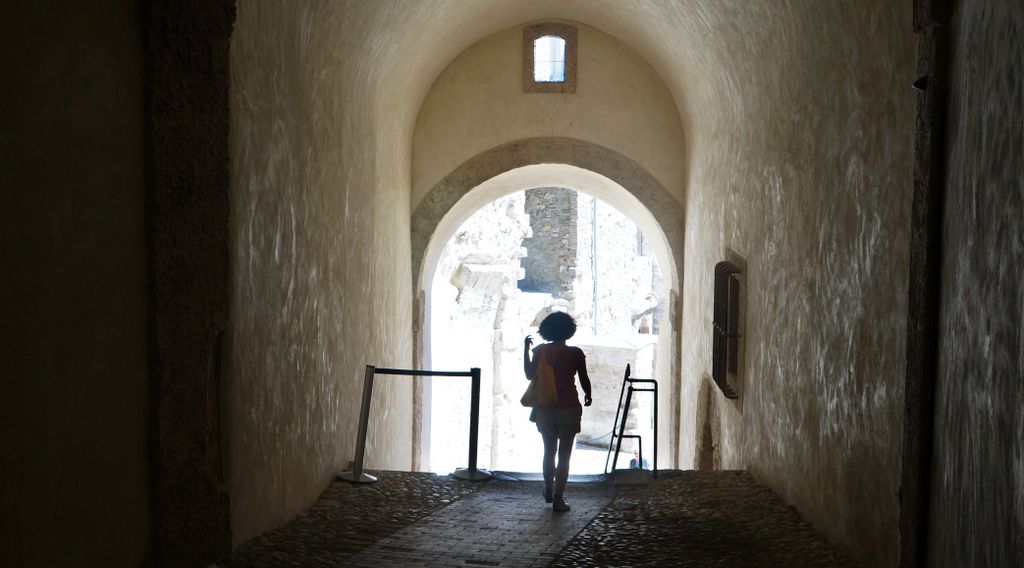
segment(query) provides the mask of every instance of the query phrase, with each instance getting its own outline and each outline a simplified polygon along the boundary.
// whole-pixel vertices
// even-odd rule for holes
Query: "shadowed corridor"
[[[422,558],[465,565],[698,565],[1021,566],[1024,562],[1024,229],[1024,7],[1016,0],[163,0],[43,1],[14,3],[1,22],[2,90],[4,362],[0,393],[0,566],[151,566],[413,564]],[[504,385],[535,315],[557,308],[621,326],[622,342],[580,338],[603,403],[616,395],[624,364],[644,364],[659,382],[658,452],[665,478],[643,488],[573,485],[579,507],[559,525],[528,482],[465,483],[425,473],[437,444],[466,444],[464,400],[434,405],[425,379],[389,378],[374,386],[364,465],[385,478],[375,487],[346,487],[333,480],[354,461],[365,366],[434,369],[432,354],[491,350],[493,365],[482,370],[491,442],[524,425],[516,387]],[[615,234],[583,200],[535,204],[483,227],[507,248],[497,260],[464,241],[457,264],[442,266],[442,250],[472,213],[495,200],[538,188],[563,188],[610,204],[637,228]],[[460,333],[434,311],[433,275],[464,291],[474,282],[478,326]],[[615,261],[587,265],[581,252],[599,240]],[[622,281],[636,296],[605,296],[595,281]]]

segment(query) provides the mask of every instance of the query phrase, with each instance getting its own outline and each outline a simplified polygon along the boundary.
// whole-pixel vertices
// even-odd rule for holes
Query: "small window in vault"
[[[565,39],[554,35],[546,35],[534,40],[534,82],[565,82]]]
[[[575,27],[563,24],[545,23],[524,27],[522,59],[523,66],[522,70],[523,90],[527,93],[576,93],[576,71],[577,31]]]

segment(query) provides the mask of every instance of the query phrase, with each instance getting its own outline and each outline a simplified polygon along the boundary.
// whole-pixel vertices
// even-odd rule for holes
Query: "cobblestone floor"
[[[683,472],[659,472],[660,480],[647,486],[619,487],[615,500],[566,546],[551,567],[657,566],[690,567],[727,566],[731,568],[815,567],[851,567],[851,563],[840,555],[802,519],[794,509],[786,505],[774,492],[759,484],[745,472],[727,471],[687,471]]]
[[[275,568],[280,567],[329,567],[346,566],[348,559],[382,539],[473,493],[485,485],[480,482],[461,481],[449,476],[440,477],[430,473],[374,472],[380,481],[363,486],[342,481],[333,482],[310,509],[286,525],[263,534],[240,548],[230,559],[217,563],[219,567]]]
[[[568,497],[572,506],[572,513],[554,513],[542,497],[543,482],[502,481],[492,480],[478,492],[380,541],[349,560],[347,565],[356,568],[376,568],[382,566],[498,566],[510,568],[537,568],[549,566],[570,539],[579,533],[612,499],[615,489],[611,482],[572,485]]]
[[[851,566],[778,497],[742,472],[661,472],[661,479],[651,485],[613,488],[608,484],[570,484],[566,495],[574,511],[554,516],[541,499],[539,482],[494,481],[474,483],[422,473],[381,472],[379,482],[368,486],[333,482],[313,507],[294,521],[251,541],[217,567],[359,566],[618,566],[843,567]]]

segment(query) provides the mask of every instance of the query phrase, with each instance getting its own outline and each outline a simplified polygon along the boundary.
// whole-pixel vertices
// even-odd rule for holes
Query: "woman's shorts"
[[[551,433],[560,434],[579,433],[582,414],[582,407],[555,408],[553,407],[536,407],[530,420],[535,421],[539,432],[543,434]]]

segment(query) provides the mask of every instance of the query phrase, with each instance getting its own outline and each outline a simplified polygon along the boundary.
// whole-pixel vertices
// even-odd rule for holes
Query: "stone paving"
[[[647,486],[619,487],[614,501],[563,550],[552,567],[597,567],[620,566],[643,567],[693,567],[726,566],[733,568],[847,567],[854,565],[844,558],[810,527],[793,508],[788,506],[771,490],[759,484],[748,473],[736,471],[686,471],[682,472],[659,472],[660,480]]]
[[[217,567],[242,567],[265,568],[288,567],[328,567],[345,566],[349,558],[387,536],[484,487],[482,482],[469,482],[427,473],[389,472],[374,472],[380,481],[373,484],[359,485],[341,481],[332,482],[312,507],[297,518],[281,527],[265,533],[241,547],[231,558],[217,563]]]
[[[333,482],[313,507],[295,520],[248,543],[217,567],[324,566],[557,566],[617,566],[844,567],[853,565],[827,544],[793,509],[744,472],[662,472],[658,481],[649,485],[615,487],[610,483],[571,484],[565,493],[574,510],[556,515],[542,499],[540,482],[494,480],[475,483],[422,473],[381,472],[379,482],[368,486]]]
[[[543,482],[494,481],[477,493],[385,538],[348,561],[348,565],[361,568],[375,568],[381,566],[496,566],[522,568],[549,566],[569,540],[578,533],[610,502],[614,494],[614,487],[610,482],[575,485],[567,497],[572,507],[572,512],[554,513],[542,496]]]

